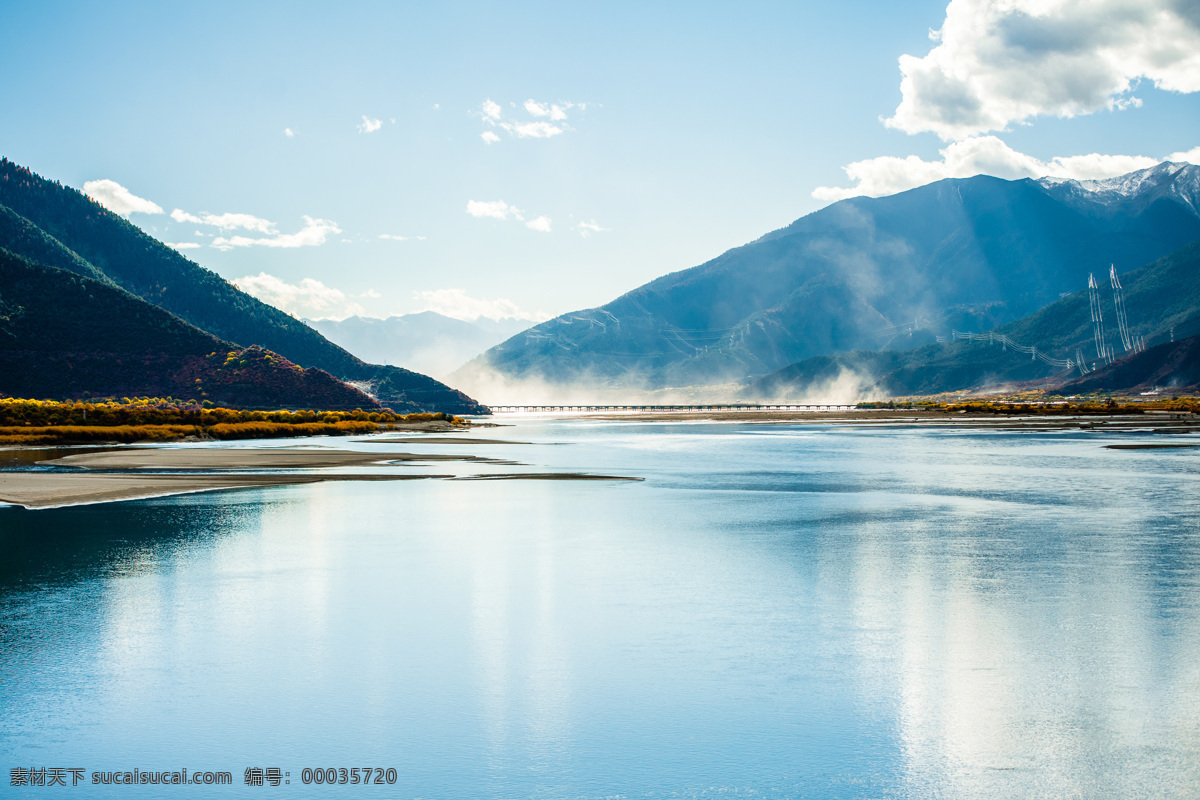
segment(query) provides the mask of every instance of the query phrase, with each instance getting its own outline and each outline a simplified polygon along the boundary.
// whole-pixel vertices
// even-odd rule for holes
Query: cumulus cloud
[[[467,321],[473,321],[482,317],[494,320],[510,318],[540,322],[550,317],[544,311],[528,312],[523,310],[510,300],[501,298],[486,299],[469,297],[462,289],[453,288],[430,291],[414,292],[414,298],[422,305],[417,311],[432,311],[450,317]]]
[[[467,213],[476,218],[492,218],[500,220],[510,219],[523,220],[523,212],[519,209],[506,203],[502,200],[492,201],[481,201],[469,200],[466,207]]]
[[[564,128],[544,121],[530,121],[513,123],[503,122],[499,125],[517,138],[548,138],[564,133]]]
[[[362,117],[362,122],[356,126],[358,131],[361,133],[371,133],[379,130],[383,125],[382,120],[369,118],[368,116],[364,115]]]
[[[194,215],[176,207],[170,214],[171,218],[177,222],[185,222],[208,225],[224,230],[243,229],[255,231],[266,234],[271,234],[275,232],[276,228],[275,224],[267,220],[248,214],[227,212],[219,215],[208,213]]]
[[[583,238],[588,238],[592,233],[606,232],[611,229],[601,227],[594,220],[590,221],[581,221],[572,228],[578,231]]]
[[[495,130],[503,131],[513,138],[524,138],[545,139],[559,135],[570,129],[565,123],[570,109],[586,110],[587,104],[570,102],[550,103],[539,102],[532,99],[526,100],[521,107],[532,119],[505,119],[503,115],[503,107],[488,98],[480,107],[478,114],[482,120],[489,128],[482,133],[481,138],[490,145],[501,140]]]
[[[237,247],[263,246],[274,248],[293,248],[309,246],[318,246],[324,244],[329,235],[343,232],[334,222],[305,215],[303,219],[305,224],[299,232],[288,234],[276,234],[271,236],[258,238],[245,236],[217,237],[213,239],[211,246],[220,250],[227,250]]]
[[[240,289],[266,303],[295,316],[313,319],[340,319],[365,313],[363,308],[340,290],[327,286],[315,279],[305,278],[297,284],[290,284],[278,277],[262,272],[257,275],[245,276],[234,281]]]
[[[119,215],[127,217],[130,213],[161,214],[165,211],[157,204],[147,199],[137,196],[115,181],[108,179],[86,181],[83,186],[84,193],[89,197],[111,211]]]
[[[275,224],[267,220],[247,214],[227,212],[219,215],[204,214],[199,221],[205,224],[214,226],[223,230],[244,229],[270,234],[275,232]]]
[[[566,109],[571,108],[574,104],[566,102],[565,107],[555,104],[538,103],[531,98],[524,103],[524,107],[527,112],[536,117],[548,117],[552,120],[564,120],[567,118]]]
[[[936,44],[925,57],[900,56],[902,101],[886,125],[909,133],[932,132],[947,141],[964,139],[1042,116],[1072,117],[1106,109],[1118,110],[1141,105],[1131,93],[1143,79],[1162,90],[1185,93],[1200,92],[1200,12],[1194,0],[950,0],[942,28],[930,33]]]
[[[285,136],[289,138],[293,138],[295,134],[290,128],[285,128],[283,132]]]
[[[500,105],[487,98],[481,106],[481,113],[486,119],[499,120],[502,114],[502,109]]]
[[[402,241],[406,241],[409,237],[399,235],[387,234],[380,234],[378,238],[382,240]]]
[[[545,216],[540,216],[526,222],[526,227],[536,231],[549,233],[551,230],[551,220]]]
[[[195,249],[201,247],[201,244],[193,242],[177,242],[179,243],[164,242],[167,246],[177,250]]]
[[[991,135],[974,137],[952,143],[940,151],[941,160],[926,161],[914,155],[903,158],[887,156],[854,162],[843,168],[855,185],[850,187],[819,187],[811,194],[819,200],[834,201],[856,196],[885,196],[947,178],[962,178],[985,174],[1008,179],[1035,178],[1050,176],[1080,180],[1109,178],[1153,166],[1164,159],[1142,156],[1091,154],[1055,157],[1046,162],[1015,150],[997,137]],[[1170,154],[1165,160],[1195,162],[1200,159],[1200,146],[1189,151]]]

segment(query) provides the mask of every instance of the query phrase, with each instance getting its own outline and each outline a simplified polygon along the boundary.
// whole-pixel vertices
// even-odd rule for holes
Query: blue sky
[[[459,316],[515,314],[534,319],[600,304],[657,276],[701,263],[846,195],[888,193],[949,175],[1109,177],[1167,156],[1200,159],[1200,4],[1182,0],[1018,0],[937,2],[569,4],[552,3],[132,4],[4,3],[5,47],[0,50],[0,154],[97,197],[198,262],[298,316],[388,315],[431,308]]]

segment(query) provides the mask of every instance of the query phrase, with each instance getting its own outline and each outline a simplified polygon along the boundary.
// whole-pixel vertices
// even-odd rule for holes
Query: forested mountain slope
[[[72,252],[114,284],[224,340],[244,345],[259,345],[276,352],[301,365],[321,368],[341,379],[369,384],[372,392],[383,404],[401,412],[420,410],[477,413],[482,409],[473,399],[426,376],[397,367],[367,364],[329,341],[307,325],[241,291],[210,270],[205,269],[73,189],[46,180],[8,160],[0,158],[0,204]],[[44,243],[25,237],[0,237],[0,246],[39,261],[43,256]],[[10,230],[19,223],[9,221]]]
[[[272,352],[258,347],[243,348],[222,340],[113,285],[58,268],[39,265],[0,248],[0,394],[37,399],[78,399],[84,397],[168,396],[234,408],[345,410],[379,408],[375,400],[317,368],[304,369]]]

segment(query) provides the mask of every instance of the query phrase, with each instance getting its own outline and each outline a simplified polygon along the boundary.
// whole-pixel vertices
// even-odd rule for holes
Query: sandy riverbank
[[[332,481],[383,481],[425,479],[552,480],[641,480],[636,478],[578,473],[430,474],[412,474],[396,468],[439,462],[455,462],[480,466],[522,466],[519,462],[461,453],[418,454],[403,452],[366,452],[316,448],[151,447],[119,446],[104,451],[72,452],[68,449],[33,451],[47,456],[30,464],[31,470],[0,471],[0,502],[36,509],[150,498],[197,492],[293,485]],[[392,467],[392,471],[355,474],[319,470],[357,467]],[[462,444],[466,441],[432,438],[407,440],[422,443]],[[494,443],[490,440],[469,440],[471,444]]]

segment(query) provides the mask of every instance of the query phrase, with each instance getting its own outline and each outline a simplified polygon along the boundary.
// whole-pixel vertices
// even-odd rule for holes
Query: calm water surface
[[[466,452],[521,461],[492,471],[571,470],[645,477],[645,482],[445,481],[319,484],[32,512],[0,507],[0,756],[5,792],[17,796],[156,797],[691,798],[1192,798],[1200,796],[1200,449],[1107,450],[1107,442],[1163,441],[1166,436],[980,432],[768,425],[638,424],[531,420],[478,433],[531,444],[390,446],[413,452]],[[233,772],[235,786],[9,789],[9,770],[19,766]],[[396,786],[304,786],[303,767],[395,767]],[[241,785],[249,765],[290,772],[290,785],[252,789]],[[471,476],[488,467],[443,463],[403,468]],[[324,439],[319,444],[381,449],[385,446]]]

